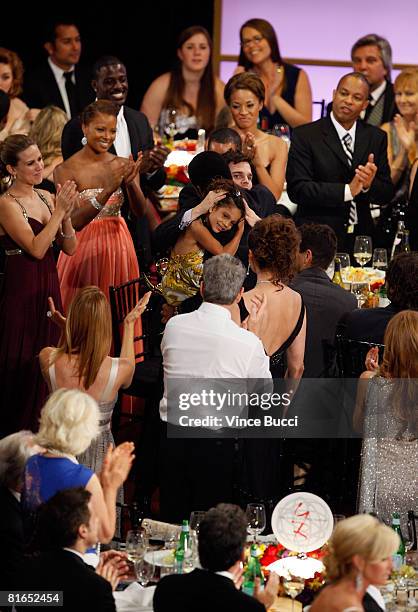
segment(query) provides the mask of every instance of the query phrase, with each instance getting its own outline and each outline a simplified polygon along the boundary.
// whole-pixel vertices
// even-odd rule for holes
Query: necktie
[[[347,132],[342,139],[343,146],[349,165],[352,166],[353,153],[352,146],[353,140],[350,134]],[[358,223],[358,218],[356,204],[353,199],[350,204],[349,219],[349,226],[353,226]]]
[[[63,72],[65,80],[65,85],[70,109],[71,117],[74,117],[77,113],[76,90],[75,85],[72,80],[72,78],[74,71]]]

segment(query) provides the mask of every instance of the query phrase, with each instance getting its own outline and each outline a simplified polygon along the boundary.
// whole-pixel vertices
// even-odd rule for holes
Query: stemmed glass
[[[126,552],[129,560],[134,563],[138,561],[143,558],[145,553],[146,547],[146,542],[144,534],[138,530],[131,530],[127,532],[126,545]]]
[[[249,503],[246,508],[247,526],[247,530],[249,534],[254,536],[254,543],[256,543],[256,536],[261,533],[265,529],[266,523],[266,513],[264,505],[260,503]]]
[[[382,248],[376,248],[373,252],[373,257],[372,262],[373,268],[376,268],[380,270],[386,270],[387,266],[387,253],[386,249]]]
[[[190,527],[190,531],[195,532],[198,536],[199,532],[200,524],[205,516],[206,512],[202,511],[192,511],[190,517],[190,521],[189,523]]]
[[[283,578],[283,586],[286,593],[288,595],[292,598],[292,612],[294,611],[294,601],[297,596],[302,592],[305,586],[305,581],[303,578],[299,577],[289,574],[288,577]]]
[[[135,562],[134,566],[137,579],[141,586],[145,587],[151,581],[154,576],[155,568],[154,555],[154,551],[148,551],[144,557]]]
[[[348,253],[337,253],[335,257],[339,258],[340,262],[341,272],[342,279],[344,283],[347,283],[347,273],[349,273],[349,269],[351,264],[350,259],[350,257]],[[346,287],[344,288],[350,288],[348,287],[350,286]]]
[[[366,282],[351,283],[351,292],[357,297],[358,308],[361,308],[365,302],[367,298],[367,293],[370,285]]]
[[[354,256],[359,265],[363,268],[366,263],[372,258],[372,241],[371,237],[367,236],[356,236],[354,246]]]

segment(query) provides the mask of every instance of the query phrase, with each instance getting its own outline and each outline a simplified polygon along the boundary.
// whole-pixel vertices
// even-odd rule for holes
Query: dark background
[[[16,14],[2,30],[0,45],[18,53],[22,60],[26,70],[38,63],[47,55],[43,48],[45,26],[47,22],[53,22],[57,18],[69,19],[78,25],[81,35],[83,48],[80,63],[91,66],[101,55],[115,55],[123,61],[127,68],[129,83],[129,94],[127,104],[133,108],[139,109],[142,97],[152,80],[172,67],[176,57],[176,40],[182,30],[192,25],[202,25],[213,35],[213,0],[199,0],[195,1],[175,0],[168,2],[148,0],[147,3],[135,0],[114,2],[92,2],[88,0],[71,2],[71,6],[62,10],[59,5],[65,0],[24,5],[20,21]]]

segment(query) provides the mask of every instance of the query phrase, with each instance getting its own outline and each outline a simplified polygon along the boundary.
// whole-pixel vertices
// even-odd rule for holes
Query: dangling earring
[[[247,269],[246,276],[249,276],[250,272],[250,263],[248,263]]]
[[[361,591],[363,588],[363,577],[361,573],[362,572],[358,572],[355,579],[355,588],[357,592]]]
[[[81,143],[84,147],[87,143],[87,139],[86,136],[83,136],[81,140]]]

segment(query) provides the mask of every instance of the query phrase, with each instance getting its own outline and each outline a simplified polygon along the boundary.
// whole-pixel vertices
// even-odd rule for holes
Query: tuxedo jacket
[[[25,74],[23,89],[23,99],[30,108],[43,108],[49,105],[53,105],[65,110],[64,103],[56,80],[47,60],[37,67],[32,70],[28,70]],[[95,93],[91,86],[91,75],[90,70],[77,64],[74,69],[75,73],[75,84],[77,108],[79,112],[83,109],[95,99]]]
[[[297,223],[312,222],[328,224],[335,230],[340,240],[344,237],[348,223],[350,204],[344,201],[345,185],[350,183],[355,174],[354,170],[360,164],[366,165],[370,153],[374,153],[374,160],[377,167],[377,172],[370,189],[356,196],[358,219],[356,233],[372,233],[373,227],[370,211],[369,203],[384,204],[390,202],[393,195],[393,190],[387,156],[387,135],[382,130],[361,121],[357,121],[353,158],[351,167],[330,116],[293,129],[286,174],[287,188],[290,199],[298,205],[296,216]]]
[[[384,335],[388,324],[392,317],[398,313],[401,309],[390,303],[388,306],[375,308],[363,309],[357,309],[342,317],[339,326],[340,332],[346,337],[350,339],[380,344],[384,344]]]
[[[95,573],[94,568],[88,565],[77,555],[62,549],[44,553],[26,562],[26,566],[21,575],[21,582],[19,590],[63,591],[63,609],[73,612],[77,610],[88,610],[92,612],[117,612],[110,583],[102,577]],[[43,608],[36,607],[32,610],[38,610]],[[28,610],[25,606],[22,610]]]
[[[154,612],[171,612],[175,610],[186,612],[230,612],[234,611],[247,612],[265,612],[265,607],[253,597],[247,595],[236,589],[232,580],[226,577],[207,570],[197,569],[188,574],[166,576],[158,582],[154,595]]]
[[[139,151],[144,151],[152,149],[154,145],[152,130],[146,116],[141,112],[130,108],[124,105],[123,111],[127,126],[131,144],[131,151],[135,160]],[[81,121],[79,117],[73,117],[65,126],[62,135],[61,147],[64,160],[70,157],[83,147],[81,140],[83,136],[81,125]],[[165,173],[163,169],[160,169],[145,181],[146,185],[155,190],[159,189],[165,182]],[[109,151],[114,154],[116,154],[113,144]]]

